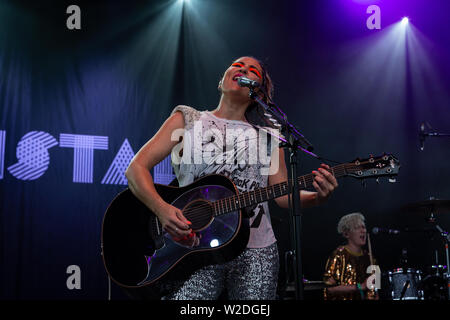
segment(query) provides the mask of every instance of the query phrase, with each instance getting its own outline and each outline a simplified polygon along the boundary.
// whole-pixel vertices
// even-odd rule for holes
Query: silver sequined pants
[[[190,278],[180,285],[179,283],[176,290],[168,296],[163,297],[164,300],[214,300],[218,299],[223,290],[226,289],[229,300],[275,300],[278,279],[279,263],[277,244],[275,243],[265,248],[248,248],[235,259],[223,264],[209,265],[195,272]]]

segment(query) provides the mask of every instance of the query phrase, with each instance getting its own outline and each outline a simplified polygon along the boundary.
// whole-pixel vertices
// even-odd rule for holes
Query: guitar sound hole
[[[186,219],[192,223],[191,227],[193,231],[200,231],[204,229],[209,226],[213,219],[213,216],[211,204],[205,200],[200,199],[192,202],[187,205],[183,210],[183,214],[186,218]]]

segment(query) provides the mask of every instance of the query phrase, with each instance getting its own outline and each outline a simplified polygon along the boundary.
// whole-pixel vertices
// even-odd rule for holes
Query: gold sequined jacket
[[[362,254],[357,254],[352,252],[344,246],[340,246],[331,254],[327,261],[324,276],[324,282],[329,285],[333,285],[337,286],[344,285],[355,285],[364,282],[370,275],[366,273],[367,268],[370,264],[370,258],[368,252],[364,250]],[[325,288],[324,293],[324,300],[362,300],[361,294],[358,290],[350,293],[336,295],[336,294],[331,295]],[[365,293],[363,299],[366,298],[367,293]]]

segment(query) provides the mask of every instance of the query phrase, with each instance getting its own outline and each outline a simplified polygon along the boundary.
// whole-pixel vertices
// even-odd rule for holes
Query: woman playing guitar
[[[184,186],[210,174],[221,174],[227,176],[241,192],[272,185],[288,180],[287,171],[283,152],[274,143],[259,144],[257,149],[250,149],[252,136],[249,132],[257,126],[270,129],[270,124],[265,119],[258,105],[249,98],[249,89],[238,85],[238,78],[243,77],[259,83],[263,89],[259,93],[266,102],[270,102],[273,90],[272,83],[264,65],[254,57],[241,57],[233,62],[225,72],[218,86],[221,96],[217,108],[211,111],[201,111],[185,106],[176,107],[157,133],[141,148],[131,162],[126,172],[130,189],[135,196],[158,217],[163,229],[176,241],[184,246],[197,246],[201,238],[190,227],[192,223],[183,214],[182,210],[164,201],[155,188],[150,170],[172,152],[173,167],[180,186]],[[224,263],[212,263],[194,272],[187,280],[164,284],[174,290],[163,298],[191,300],[217,299],[225,288],[230,299],[275,299],[279,265],[276,241],[271,225],[267,201],[254,207],[249,221],[250,227],[250,236],[245,250],[232,260]],[[327,165],[323,164],[318,170],[313,171],[314,180],[312,184],[316,191],[312,192],[302,190],[300,194],[302,206],[306,207],[318,205],[326,201],[338,184]],[[256,152],[271,159],[269,164],[260,161],[252,162],[248,159]],[[288,208],[288,195],[275,199],[276,203],[283,208]],[[175,133],[181,130],[183,134],[174,138]]]

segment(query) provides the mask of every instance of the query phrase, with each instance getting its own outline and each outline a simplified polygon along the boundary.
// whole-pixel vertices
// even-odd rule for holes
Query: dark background
[[[418,151],[418,131],[420,123],[427,121],[433,131],[450,133],[450,29],[448,25],[450,3],[444,0],[390,1],[337,0],[285,1],[255,0],[236,1],[191,0],[184,7],[174,1],[0,1],[0,130],[6,131],[3,177],[0,181],[0,261],[1,297],[5,299],[107,299],[108,282],[100,254],[101,221],[108,204],[125,185],[101,184],[102,179],[122,144],[128,138],[134,153],[153,135],[177,104],[191,105],[201,110],[214,110],[219,100],[218,81],[232,60],[246,54],[258,57],[267,64],[275,86],[275,101],[315,146],[315,152],[325,158],[343,162],[387,152],[399,157],[402,167],[396,184],[368,181],[366,186],[351,178],[339,180],[340,186],[325,205],[303,211],[302,249],[304,274],[308,280],[321,280],[327,255],[344,240],[335,231],[340,216],[357,211],[365,215],[369,231],[373,226],[396,228],[427,227],[426,215],[399,210],[406,204],[426,200],[431,196],[441,199],[450,199],[448,160],[450,156],[450,139],[428,138],[423,152]],[[16,147],[21,138],[30,131],[45,131],[59,141],[60,133],[109,136],[108,150],[94,150],[94,183],[72,183],[73,149],[56,146],[49,149],[50,163],[46,173],[36,180],[23,181],[10,174],[7,168],[17,162]],[[424,270],[433,263],[434,251],[438,250],[440,263],[444,264],[443,245],[435,234],[403,233],[399,236],[372,236],[372,247],[383,271],[398,267],[402,248],[408,248],[410,266]],[[289,213],[272,206],[272,218],[282,256],[289,247]],[[76,3],[81,9],[81,30],[68,30],[66,7]],[[366,8],[372,4],[381,7],[381,30],[368,30]],[[77,264],[81,270],[81,290],[68,290],[66,268]],[[300,157],[300,173],[307,174],[321,163],[305,154]],[[438,223],[446,230],[450,229],[449,213],[438,216]],[[404,15],[410,18],[408,29],[403,31],[398,23]],[[112,299],[125,298],[120,290],[113,284]],[[281,280],[286,276],[282,263]]]

